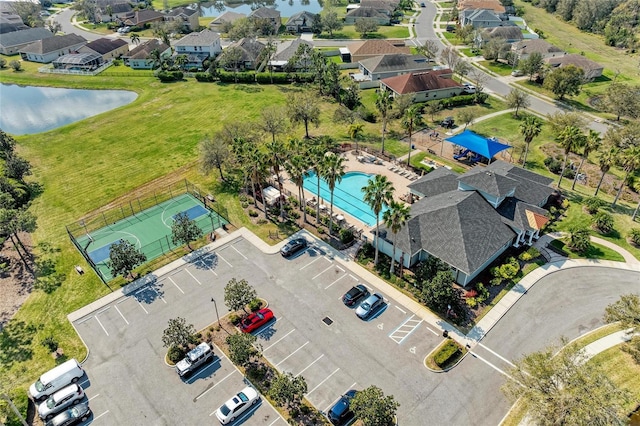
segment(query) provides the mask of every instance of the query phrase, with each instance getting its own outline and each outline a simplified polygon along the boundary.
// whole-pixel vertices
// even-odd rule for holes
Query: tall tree
[[[558,112],[547,116],[547,123],[551,130],[552,134],[558,134],[562,132],[567,126],[574,126],[583,129],[586,127],[586,122],[583,116],[579,113],[570,111],[571,112]]]
[[[318,201],[316,205],[316,222],[319,226],[320,222],[320,218],[321,190],[321,178],[323,177],[325,164],[324,159],[325,153],[327,153],[326,147],[321,144],[317,144],[312,146],[309,152],[309,156],[312,170],[313,170],[316,176],[317,183],[317,187]]]
[[[525,147],[525,151],[523,161],[523,168],[526,168],[526,161],[530,145],[534,138],[540,134],[542,129],[542,121],[537,117],[533,115],[526,115],[521,122],[519,126],[520,133],[524,136]]]
[[[271,398],[275,401],[278,406],[285,406],[288,408],[298,407],[300,404],[304,395],[307,391],[307,384],[303,376],[294,376],[291,372],[279,373],[271,382],[271,386],[268,393]]]
[[[394,99],[388,91],[382,88],[381,88],[376,91],[375,105],[382,119],[382,126],[381,151],[384,155],[384,146],[387,123],[388,116],[389,111],[393,108]]]
[[[364,131],[364,124],[362,123],[353,123],[349,125],[348,130],[348,134],[351,140],[356,142],[356,152],[360,151],[359,150],[358,145],[358,141]]]
[[[196,332],[195,327],[191,324],[187,324],[185,319],[180,317],[168,320],[168,327],[163,332],[162,340],[164,347],[179,347],[186,349]]]
[[[567,126],[556,138],[559,144],[564,149],[564,156],[563,163],[558,183],[558,187],[560,190],[562,181],[565,172],[569,154],[576,151],[578,147],[582,145],[582,142],[586,137],[580,129],[574,126]]]
[[[437,57],[439,50],[438,44],[435,40],[427,39],[422,45],[416,46],[416,51],[420,54],[425,56],[428,60],[432,60]]]
[[[301,153],[295,153],[289,157],[287,162],[285,163],[285,167],[289,176],[298,189],[298,197],[300,201],[300,209],[303,215],[303,223],[307,223],[306,210],[306,202],[303,188],[305,175],[310,165],[309,156]]]
[[[624,329],[630,329],[631,333],[637,333],[640,329],[640,296],[637,294],[627,294],[621,296],[619,300],[611,304],[606,307],[604,319],[606,323],[620,322]]]
[[[507,96],[507,104],[510,108],[515,109],[515,117],[518,118],[518,113],[520,109],[525,109],[529,107],[530,103],[529,95],[523,91],[516,88],[511,90]]]
[[[181,70],[184,70],[186,65],[188,64],[188,58],[186,54],[180,54],[175,57],[174,62],[177,67]]]
[[[384,212],[383,217],[386,227],[390,230],[393,235],[391,264],[390,269],[390,275],[394,274],[396,246],[396,240],[397,234],[407,223],[411,216],[409,206],[396,201],[391,201],[389,204],[389,208]]]
[[[568,66],[557,68],[545,76],[544,87],[553,92],[557,96],[559,100],[563,100],[566,95],[576,95],[580,92],[580,88],[584,81],[584,70],[573,65],[568,65]]]
[[[382,390],[376,386],[372,385],[365,389],[356,393],[350,403],[350,407],[354,413],[355,417],[361,421],[366,426],[382,426],[395,424],[395,415],[400,405],[392,395],[385,396]]]
[[[635,119],[640,115],[640,96],[638,93],[638,87],[633,87],[623,83],[615,82],[615,81],[609,84],[602,97],[603,105],[606,110],[616,116],[616,121],[620,120],[621,116],[623,116]]]
[[[196,240],[202,236],[202,231],[194,220],[189,218],[186,212],[181,212],[175,215],[174,220],[171,226],[172,240],[173,244],[186,244],[189,249],[193,250],[190,245],[191,242]]]
[[[200,159],[202,171],[207,174],[215,168],[218,169],[221,180],[226,182],[226,178],[223,174],[222,165],[227,162],[230,156],[230,152],[228,144],[220,137],[214,136],[213,138],[206,136],[200,143]]]
[[[519,67],[523,72],[529,76],[529,81],[531,81],[534,75],[539,73],[543,70],[544,66],[544,59],[540,52],[532,52],[526,60],[520,60]]]
[[[363,201],[367,203],[374,213],[376,218],[376,238],[374,264],[378,264],[379,246],[379,230],[380,214],[385,206],[388,206],[393,199],[394,188],[393,184],[386,176],[377,174],[371,179],[369,179],[367,185],[361,189],[364,194]]]
[[[341,182],[342,178],[346,172],[345,170],[344,157],[339,156],[332,152],[327,152],[324,157],[324,165],[322,169],[324,179],[326,182],[330,192],[330,207],[329,230],[329,235],[332,235],[333,225],[334,192],[336,185]]]
[[[236,278],[232,278],[227,284],[224,289],[224,301],[230,311],[237,311],[241,309],[247,314],[246,306],[257,297],[257,291],[250,285],[246,279],[237,280]]]
[[[640,145],[638,146],[629,146],[622,150],[617,162],[619,166],[621,166],[625,174],[611,206],[615,206],[621,195],[627,182],[629,175],[640,168]]]
[[[140,42],[140,37],[138,33],[134,32],[133,31],[130,35],[130,39],[133,44],[138,45]]]
[[[402,119],[402,125],[405,130],[407,130],[409,138],[409,153],[407,159],[407,164],[409,167],[410,163],[411,152],[413,148],[412,140],[412,136],[415,129],[422,124],[422,116],[419,109],[419,105],[412,105],[406,110]]]
[[[329,38],[333,38],[334,31],[339,31],[343,28],[343,24],[342,20],[338,17],[337,12],[331,9],[324,13],[321,18],[322,28],[329,33]]]
[[[588,134],[586,138],[582,141],[583,143],[581,149],[581,161],[575,174],[571,189],[574,190],[577,180],[582,168],[590,153],[598,149],[602,139],[599,132],[592,129],[590,129]]]
[[[446,66],[452,70],[454,70],[458,62],[462,60],[459,55],[457,51],[454,47],[450,46],[446,46],[440,53],[440,59]]]
[[[618,148],[614,145],[608,141],[600,147],[597,152],[598,156],[598,163],[601,173],[594,195],[594,197],[597,196],[605,176],[615,162],[619,152]],[[605,140],[608,134],[610,134],[611,128],[605,135]]]
[[[309,140],[309,124],[314,124],[318,126],[320,122],[320,109],[318,105],[316,97],[311,94],[309,91],[303,92],[295,93],[288,98],[289,117],[292,123],[303,123],[305,128],[305,137]]]
[[[125,240],[121,240],[112,244],[109,248],[109,258],[107,265],[113,277],[120,275],[127,279],[131,275],[131,271],[136,267],[144,263],[147,259],[146,255],[130,242]]]
[[[539,352],[532,353],[514,362],[515,366],[510,370],[506,383],[502,389],[508,398],[514,402],[519,399],[525,404],[528,410],[527,415],[534,423],[544,426],[561,425],[601,425],[626,424],[625,405],[629,398],[628,393],[615,385],[598,364],[586,361],[586,355],[575,345],[568,345],[558,351],[558,347],[549,347]]]
[[[235,83],[237,83],[238,79],[237,75],[244,53],[239,47],[235,46],[230,46],[225,48],[222,53],[219,57],[218,61],[225,69],[229,69],[233,70]]]
[[[264,197],[262,182],[267,173],[267,169],[268,159],[266,154],[255,144],[252,144],[247,147],[246,154],[247,162],[247,167],[249,167],[249,171],[254,197],[257,201],[255,187],[258,186],[259,193],[263,203],[265,218],[268,218],[268,207],[265,195]]]
[[[284,218],[283,191],[283,183],[280,175],[281,169],[284,165],[288,154],[284,143],[276,140],[274,135],[274,139],[266,144],[267,152],[268,164],[272,169],[276,177],[281,196],[279,198],[280,216]]]
[[[368,33],[373,33],[377,31],[379,27],[378,21],[374,18],[358,18],[355,21],[354,29],[360,34],[361,38],[367,38]]]

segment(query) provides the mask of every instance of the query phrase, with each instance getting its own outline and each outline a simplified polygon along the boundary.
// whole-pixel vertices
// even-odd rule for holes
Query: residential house
[[[306,45],[313,48],[313,44],[305,40],[299,39],[281,41],[276,47],[276,51],[268,64],[271,67],[276,71],[284,71],[289,67],[290,67],[296,70],[307,69],[313,64],[300,61],[291,64],[291,60],[295,55],[301,45]]]
[[[177,7],[168,12],[165,16],[165,21],[177,21],[182,23],[182,29],[187,32],[196,31],[200,27],[199,20],[200,15],[197,9],[193,9],[186,7]]]
[[[28,29],[30,26],[25,25],[21,17],[15,13],[6,11],[8,12],[0,12],[0,34]]]
[[[409,267],[434,255],[450,266],[453,278],[458,284],[465,286],[511,246],[531,245],[547,222],[546,211],[543,207],[554,190],[549,186],[553,180],[499,160],[486,167],[477,166],[460,176],[445,168],[439,168],[409,184],[410,193],[421,198],[411,206],[411,217],[405,226],[396,235],[396,260],[402,262],[405,267]],[[392,256],[394,235],[383,225],[378,240],[380,251]]]
[[[224,32],[223,29],[225,23],[231,23],[231,24],[235,23],[238,19],[242,18],[246,18],[246,14],[230,11],[226,11],[215,19],[209,24],[209,28],[213,31],[220,33]]]
[[[351,78],[358,82],[361,88],[379,87],[379,80],[390,77],[409,73],[429,70],[434,67],[424,55],[394,54],[386,54],[364,59],[358,62],[360,73],[351,74]]]
[[[171,57],[171,47],[156,39],[152,39],[142,43],[123,56],[126,65],[130,66],[133,69],[153,69],[155,62],[152,56],[152,51],[157,50],[160,54],[161,58],[165,59]]]
[[[281,15],[279,11],[273,8],[269,7],[261,7],[253,11],[249,14],[249,18],[255,21],[267,21],[273,29],[273,34],[278,34],[280,27],[282,24],[281,19]]]
[[[184,68],[191,69],[203,69],[203,61],[211,57],[215,57],[222,51],[220,34],[207,29],[201,30],[203,31],[191,33],[174,43],[175,52],[174,56],[183,55],[187,55],[187,62]]]
[[[508,17],[503,17],[494,11],[485,9],[464,9],[459,14],[459,22],[462,27],[470,25],[475,29],[484,28],[489,28],[503,26],[509,26],[516,25],[512,22],[508,21]]]
[[[362,6],[351,10],[345,15],[344,21],[346,25],[355,25],[356,20],[366,18],[371,18],[376,20],[379,25],[390,25],[391,17],[385,13],[379,11],[375,8],[371,7],[366,7]]]
[[[388,54],[410,54],[411,52],[409,47],[405,46],[404,40],[381,40],[373,39],[371,40],[360,41],[348,44],[346,48],[348,49],[350,55],[342,55],[347,58],[347,62],[359,62],[362,60],[376,56]]]
[[[161,22],[164,20],[164,16],[162,13],[149,9],[143,9],[136,11],[132,12],[121,18],[118,18],[116,21],[124,25],[134,27],[139,27],[141,28],[151,24],[153,22]]]
[[[501,40],[508,44],[515,43],[523,39],[522,31],[518,26],[512,25],[514,26],[502,26],[489,28],[485,28],[479,32],[476,38],[476,42],[478,46],[483,45],[494,39]]]
[[[499,0],[460,0],[457,4],[457,9],[460,11],[470,9],[474,10],[483,9],[492,11],[499,15],[502,15],[506,13],[506,10]]]
[[[287,21],[285,25],[287,31],[293,34],[297,34],[305,32],[312,32],[314,23],[321,18],[319,14],[311,13],[307,11],[301,11],[291,16]]]
[[[410,94],[414,95],[414,102],[422,102],[439,99],[447,98],[462,94],[466,87],[451,78],[453,73],[451,69],[438,69],[412,73],[386,78],[380,81],[380,86],[390,91],[393,97]]]
[[[56,58],[53,62],[54,69],[62,69],[70,71],[92,71],[100,67],[104,62],[104,60],[100,54],[92,51],[91,52],[67,54]]]
[[[604,67],[598,63],[578,54],[568,54],[563,56],[544,59],[545,61],[550,67],[555,68],[561,67],[569,65],[573,65],[583,70],[584,72],[584,78],[587,80],[592,80],[602,76]]]
[[[393,2],[385,0],[361,0],[360,5],[361,7],[372,8],[391,17],[393,16],[399,5],[399,2]]]
[[[110,3],[106,3],[104,2],[96,6],[95,18],[96,22],[110,22],[119,20],[119,19],[127,17],[133,13],[133,8],[130,3],[126,2]]]
[[[525,60],[529,58],[531,54],[535,52],[540,53],[543,59],[565,56],[565,52],[561,49],[542,39],[528,39],[512,44],[511,50],[516,56],[518,60]]]
[[[45,28],[37,27],[36,28],[32,28],[4,33],[0,34],[0,53],[4,55],[14,55],[20,52],[19,50],[34,42],[47,38],[51,38],[55,35]]]
[[[129,52],[129,46],[126,40],[120,39],[101,38],[90,42],[80,48],[78,52],[81,53],[97,53],[102,57],[103,61],[107,61],[113,59],[121,57]]]
[[[264,44],[257,40],[252,38],[244,38],[229,45],[226,49],[235,48],[239,49],[241,53],[239,63],[239,68],[245,70],[254,69],[259,66],[258,62],[263,49],[266,48]],[[222,58],[222,55],[217,58]]]
[[[78,52],[77,51],[88,42],[82,36],[72,33],[64,35],[50,37],[39,40],[21,48],[19,51],[23,60],[42,63],[48,63],[65,54]]]

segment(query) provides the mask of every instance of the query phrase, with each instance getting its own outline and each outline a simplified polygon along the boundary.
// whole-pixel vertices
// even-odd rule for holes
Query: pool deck
[[[407,195],[409,191],[407,185],[412,182],[408,177],[400,175],[389,168],[393,167],[399,167],[397,164],[379,159],[375,162],[362,161],[358,160],[358,156],[368,158],[373,156],[362,151],[356,156],[352,150],[339,154],[346,159],[345,164],[345,172],[363,172],[369,174],[380,174],[386,176],[393,185],[395,189],[394,198],[398,201],[405,202],[400,198]],[[334,206],[334,214],[338,213],[344,215],[347,222],[366,233],[368,233],[373,227],[369,226],[353,216]],[[298,189],[291,181],[286,174],[283,174],[283,186],[289,191],[297,197]],[[305,189],[305,200],[311,200],[316,195]],[[325,204],[329,208],[329,200],[321,199],[321,204]]]

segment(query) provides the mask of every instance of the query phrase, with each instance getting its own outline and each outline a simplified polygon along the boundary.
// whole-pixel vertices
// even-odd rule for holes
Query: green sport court
[[[200,229],[206,234],[229,223],[228,221],[216,212],[210,209],[197,198],[188,192],[146,209],[99,229],[75,236],[77,245],[94,266],[97,273],[106,281],[113,278],[109,269],[108,264],[111,245],[121,240],[127,240],[147,256],[148,262],[177,247],[171,240],[171,227],[175,216],[180,213],[186,213],[190,220],[194,220]]]

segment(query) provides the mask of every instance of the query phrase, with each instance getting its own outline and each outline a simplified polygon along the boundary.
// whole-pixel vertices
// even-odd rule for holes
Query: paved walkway
[[[591,359],[596,355],[606,350],[616,346],[623,343],[628,342],[632,337],[629,332],[631,330],[622,330],[599,339],[591,343],[583,348],[583,350],[587,360]]]

